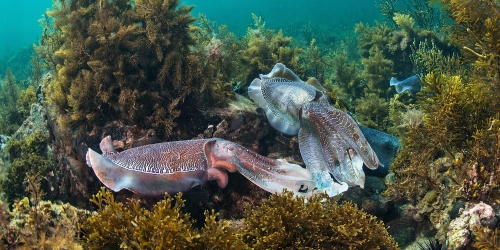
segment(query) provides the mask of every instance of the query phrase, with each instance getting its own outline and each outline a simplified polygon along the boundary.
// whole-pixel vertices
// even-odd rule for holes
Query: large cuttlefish
[[[298,134],[299,148],[307,169],[311,172],[319,192],[327,192],[331,197],[347,190],[348,186],[358,185],[364,188],[365,176],[363,169],[363,163],[370,169],[377,169],[379,162],[377,156],[370,146],[354,119],[344,112],[331,106],[327,96],[319,89],[312,85],[321,86],[314,78],[306,83],[302,80],[283,64],[277,63],[268,75],[261,75],[252,82],[248,89],[248,94],[265,112],[270,124],[279,131],[288,135],[294,135]]]
[[[107,136],[100,142],[101,155],[89,148],[86,157],[87,163],[94,171],[96,175],[103,184],[114,191],[125,189],[146,196],[161,196],[167,193],[174,193],[187,191],[194,186],[203,184],[209,180],[215,180],[222,189],[228,184],[227,172],[239,172],[253,183],[269,192],[278,193],[286,189],[300,195],[310,195],[315,186],[311,173],[307,170],[298,165],[265,157],[232,142],[217,138],[167,142],[147,145],[129,149],[121,152],[116,152],[111,137]]]

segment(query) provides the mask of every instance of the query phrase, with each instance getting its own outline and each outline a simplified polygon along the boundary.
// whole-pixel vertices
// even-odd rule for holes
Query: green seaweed
[[[277,33],[273,30],[267,29],[261,17],[254,14],[252,14],[254,25],[248,28],[246,36],[243,38],[246,40],[247,46],[242,52],[242,61],[250,66],[247,75],[246,84],[250,83],[259,73],[265,72],[269,72],[275,64],[279,62],[284,64],[301,78],[304,72],[303,68],[299,63],[299,55],[303,53],[303,50],[297,47],[291,47],[289,46],[292,41],[291,37],[284,36],[281,29]]]
[[[239,238],[235,229],[229,225],[228,221],[216,220],[217,214],[212,212],[205,211],[206,218],[204,227],[200,229],[193,228],[193,222],[188,215],[181,212],[184,202],[181,198],[181,193],[172,198],[167,194],[165,198],[154,205],[151,211],[142,207],[140,201],[131,199],[124,203],[115,201],[113,194],[109,191],[103,188],[90,200],[98,206],[98,211],[89,218],[83,225],[85,246],[90,249],[115,248],[148,249],[183,249],[187,248],[194,249],[245,249],[246,245]]]
[[[100,126],[109,121],[120,119],[127,123],[155,129],[160,137],[169,137],[182,120],[182,116],[191,116],[189,99],[201,100],[205,106],[213,102],[222,103],[223,98],[212,95],[220,93],[213,91],[208,91],[212,86],[209,79],[205,79],[198,52],[190,50],[196,44],[191,35],[191,26],[195,19],[190,14],[192,7],[180,6],[178,0],[143,0],[132,2],[127,0],[90,2],[76,1],[55,1],[54,10],[47,12],[53,20],[53,27],[50,22],[46,38],[38,50],[43,55],[49,55],[53,50],[57,58],[46,58],[52,64],[56,63],[53,78],[46,84],[44,92],[49,103],[56,106],[61,114],[61,122],[67,126],[77,126],[81,124],[92,124]]]
[[[12,163],[7,169],[6,174],[6,178],[0,182],[1,189],[6,195],[7,200],[11,202],[28,195],[24,181],[26,177],[37,176],[46,176],[53,175],[55,168],[55,163],[54,159],[49,158],[47,154],[47,141],[46,136],[39,132],[36,132],[24,140],[17,140],[13,139],[9,140],[6,150],[9,154]],[[45,186],[46,190],[44,191],[49,191],[51,187],[51,184]],[[50,182],[47,178],[46,182]]]
[[[253,249],[353,249],[397,249],[397,245],[393,238],[388,234],[381,221],[357,208],[354,204],[347,202],[337,204],[336,199],[330,200],[325,193],[316,195],[310,198],[296,197],[290,192],[285,192],[279,195],[273,195],[260,207],[247,207],[243,228],[244,232],[243,239]]]

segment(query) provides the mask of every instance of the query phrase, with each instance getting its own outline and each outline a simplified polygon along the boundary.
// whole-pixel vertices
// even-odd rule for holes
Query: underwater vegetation
[[[382,15],[384,15],[389,23],[393,25],[397,25],[394,19],[397,13],[398,13],[410,16],[418,26],[428,30],[438,30],[442,28],[445,24],[447,19],[446,16],[446,12],[444,12],[439,4],[439,1],[419,0],[406,0],[402,1],[394,0],[383,0],[378,2],[378,7]]]
[[[292,38],[283,35],[283,31],[281,30],[276,33],[272,30],[266,28],[265,23],[262,18],[254,14],[253,14],[254,26],[248,28],[247,33],[244,39],[247,43],[247,47],[241,51],[242,55],[242,63],[250,66],[247,79],[245,79],[245,83],[250,83],[256,75],[262,72],[267,72],[271,70],[273,65],[280,62],[286,65],[293,71],[300,76],[302,75],[304,71],[303,67],[299,64],[300,55],[304,51],[298,47],[293,47],[287,46],[292,42]]]
[[[446,40],[442,38],[434,31],[418,26],[412,15],[395,12],[392,18],[395,25],[376,22],[374,26],[361,23],[356,25],[355,30],[358,35],[358,45],[362,66],[360,74],[361,78],[360,85],[364,88],[358,91],[359,95],[352,103],[350,110],[355,114],[358,121],[362,124],[376,129],[396,133],[399,119],[394,119],[394,117],[407,110],[404,106],[409,107],[415,103],[415,98],[409,93],[396,94],[396,92],[389,83],[391,78],[404,79],[423,72],[412,63],[412,56],[416,47],[422,43],[431,43],[447,55],[454,51],[453,46],[448,45]]]
[[[497,238],[486,238],[484,234],[497,234],[486,218],[480,222],[468,224],[468,209],[484,203],[483,208],[477,209],[474,216],[487,217],[489,204],[496,203],[499,197],[498,180],[500,161],[500,129],[499,68],[500,48],[495,39],[500,36],[499,22],[500,4],[496,1],[443,1],[447,13],[451,14],[454,22],[449,28],[451,32],[450,42],[460,49],[460,53],[449,55],[433,44],[422,44],[416,49],[412,59],[425,73],[422,78],[423,90],[417,94],[416,104],[422,114],[421,120],[413,126],[408,126],[405,135],[401,138],[403,147],[391,166],[392,175],[388,180],[389,188],[386,193],[391,199],[408,201],[414,204],[419,221],[427,217],[438,231],[436,237],[440,242],[447,241],[447,245],[453,247],[475,246],[480,248],[494,244]],[[459,209],[465,202],[465,208],[461,209],[458,217],[447,214]],[[477,5],[477,8],[469,8],[470,4]],[[471,232],[478,232],[477,237]]]
[[[190,32],[190,25],[196,20],[190,16],[191,7],[179,6],[179,1],[135,1],[133,7],[130,1],[121,0],[112,2],[64,1],[56,1],[53,10],[47,14],[54,19],[53,26],[56,31],[50,32],[39,49],[46,51],[45,56],[54,50],[57,58],[45,57],[48,65],[55,65],[56,71],[51,81],[44,87],[48,102],[57,106],[64,117],[63,122],[68,125],[89,124],[103,125],[108,121],[119,119],[148,128],[156,129],[161,138],[171,136],[184,105],[189,99],[196,98],[207,91],[208,87],[197,54],[189,49],[195,43]],[[213,102],[209,95],[204,95],[205,104]]]
[[[39,132],[36,132],[24,140],[20,140],[12,139],[8,141],[6,151],[8,152],[11,163],[6,169],[5,177],[0,180],[0,188],[5,194],[7,201],[12,202],[23,197],[27,196],[25,178],[30,177],[38,177],[42,179],[43,183],[42,187],[46,194],[58,187],[55,184],[56,175],[55,177],[56,165],[55,159],[48,156],[47,140],[46,135]],[[50,197],[42,197],[46,199]]]
[[[30,177],[25,180],[26,186],[26,190],[31,195],[12,203],[12,210],[10,210],[6,203],[0,200],[0,247],[3,249],[84,249],[78,241],[80,226],[88,216],[89,212],[72,206],[67,203],[55,203],[50,201],[42,200],[44,194],[41,188],[41,178],[34,177]]]
[[[167,195],[165,199],[155,204],[151,211],[141,207],[141,200],[129,200],[124,203],[115,201],[113,194],[103,188],[90,200],[98,206],[97,213],[93,214],[83,225],[84,238],[85,246],[90,249],[115,248],[148,249],[196,248],[201,249],[242,249],[246,246],[239,237],[236,229],[229,225],[228,221],[216,219],[218,215],[212,212],[205,211],[205,223],[202,229],[193,228],[193,221],[188,214],[183,214],[181,210],[184,204],[180,193],[174,197]]]
[[[440,157],[448,157],[453,168],[447,174],[453,176],[461,171],[456,172],[452,170],[466,169],[471,170],[480,168],[484,171],[495,170],[498,165],[497,151],[498,117],[499,103],[498,98],[494,94],[499,82],[494,74],[495,70],[486,70],[497,67],[497,63],[491,60],[488,68],[480,57],[473,61],[469,59],[468,64],[460,63],[459,60],[465,60],[456,56],[445,56],[436,47],[427,46],[428,53],[418,52],[422,60],[428,59],[429,64],[437,62],[431,58],[438,56],[442,58],[440,67],[436,67],[423,77],[423,89],[417,96],[419,97],[417,102],[423,114],[422,121],[418,126],[411,127],[403,140],[404,147],[397,158],[402,162],[393,165],[396,175],[406,173],[407,181],[414,178],[408,171],[399,172],[398,168],[403,166],[412,165],[411,169],[418,169],[422,166],[421,170],[430,173],[429,167],[433,161]],[[463,191],[462,196],[467,199],[480,198],[479,193],[471,192],[458,188]],[[444,185],[443,181],[429,180],[429,183],[422,183],[421,186]],[[400,196],[410,200],[423,194],[418,195],[413,191]],[[474,186],[480,189],[488,187],[487,183],[480,184]],[[457,12],[457,19],[462,19],[465,14]],[[468,15],[475,14],[480,15],[474,10],[469,10]],[[500,49],[488,51],[499,55]],[[461,180],[455,183],[461,186],[465,180]],[[463,67],[471,69],[457,69],[458,64]],[[481,200],[488,199],[487,195],[482,196]],[[483,15],[487,15],[488,11],[482,10]],[[462,24],[457,23],[455,29],[459,28]],[[497,28],[495,33],[500,33]],[[464,173],[464,178],[469,174]]]
[[[32,85],[25,88],[20,87],[21,83],[17,82],[11,70],[8,67],[5,73],[5,78],[0,86],[0,134],[9,135],[13,134],[17,130],[24,120],[28,117],[31,105],[36,102],[35,87]]]
[[[379,1],[379,5],[388,22],[356,25],[354,35],[325,48],[337,39],[331,34],[316,34],[314,29],[306,25],[301,29],[302,41],[285,30],[270,30],[261,16],[251,15],[253,23],[243,37],[237,37],[224,26],[212,22],[202,15],[196,20],[191,14],[192,7],[182,6],[178,0],[97,1],[79,0],[54,0],[54,8],[40,20],[44,29],[39,45],[35,46],[38,58],[32,59],[33,70],[29,81],[15,78],[11,70],[6,70],[0,91],[0,134],[12,135],[29,114],[31,104],[37,100],[37,87],[42,82],[51,140],[42,133],[33,133],[29,138],[12,138],[6,149],[12,163],[3,171],[7,174],[0,182],[4,200],[0,202],[0,248],[48,248],[65,245],[75,248],[122,248],[146,249],[176,245],[190,248],[247,249],[291,248],[295,247],[321,249],[371,248],[396,249],[396,245],[380,221],[357,208],[351,202],[339,203],[321,195],[308,198],[296,198],[290,193],[271,195],[262,206],[248,205],[245,216],[237,226],[224,219],[223,213],[205,212],[205,225],[200,228],[192,227],[199,215],[182,214],[183,202],[181,196],[168,197],[152,206],[147,200],[130,199],[120,203],[131,194],[121,192],[115,196],[104,189],[91,198],[98,210],[90,215],[66,204],[41,200],[74,197],[80,207],[89,206],[87,199],[99,189],[97,179],[84,164],[85,152],[109,132],[116,133],[120,150],[152,142],[191,139],[198,136],[225,135],[218,125],[223,118],[214,108],[224,107],[237,93],[245,95],[250,81],[281,61],[301,78],[316,77],[335,106],[347,111],[362,125],[400,136],[402,148],[391,164],[385,196],[420,225],[432,225],[437,241],[453,247],[499,248],[499,233],[492,215],[500,197],[498,182],[500,159],[500,44],[500,9],[498,1],[442,0],[440,4],[426,0]],[[390,84],[390,78],[405,79],[417,75],[423,87],[414,96],[406,92],[398,93]],[[270,131],[265,122],[251,127],[260,129],[258,142],[250,149],[266,153],[279,133]],[[238,117],[226,122],[228,130],[248,123],[248,117],[239,110]],[[287,146],[297,151],[297,140],[280,136]],[[48,156],[52,149],[58,161]],[[225,206],[231,206],[230,201],[218,201]],[[212,132],[204,133],[209,124]],[[251,136],[258,132],[244,131]]]
[[[112,193],[102,188],[99,193],[93,196],[92,200],[98,207],[97,213],[88,218],[82,228],[84,233],[84,245],[90,249],[115,248],[119,246],[124,248],[143,249],[172,248],[172,247],[206,249],[286,249],[291,248],[337,249],[365,249],[375,247],[382,249],[397,249],[396,243],[387,233],[382,222],[360,210],[350,203],[337,204],[335,200],[329,200],[324,194],[306,198],[298,198],[291,192],[271,196],[262,206],[246,206],[246,215],[241,226],[237,228],[226,220],[217,220],[218,213],[205,212],[206,217],[204,226],[198,229],[192,227],[193,221],[188,215],[182,213],[183,201],[180,194],[173,197],[167,195],[165,199],[155,204],[151,210],[144,209],[139,200],[129,200],[124,203],[116,202]]]
[[[351,203],[347,202],[338,205],[335,199],[327,199],[326,193],[307,198],[295,198],[290,191],[277,196],[272,195],[266,203],[259,207],[255,208],[248,207],[243,224],[243,240],[254,249],[287,249],[291,248],[312,249],[398,249],[394,239],[388,234],[381,221],[361,210]]]

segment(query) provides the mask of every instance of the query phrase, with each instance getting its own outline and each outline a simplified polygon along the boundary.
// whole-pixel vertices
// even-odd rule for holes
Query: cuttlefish
[[[348,187],[358,185],[364,188],[365,175],[363,171],[363,163],[370,169],[377,169],[379,162],[377,156],[370,146],[354,119],[344,112],[331,106],[328,99],[324,92],[308,82],[304,82],[283,64],[277,63],[269,74],[263,75],[253,80],[248,89],[248,94],[265,112],[270,124],[277,130],[288,135],[294,135],[298,134],[299,148],[306,167],[311,173],[319,191],[327,193],[331,196],[344,192]]]
[[[107,136],[100,143],[102,155],[89,148],[86,157],[87,164],[93,169],[96,175],[103,184],[114,191],[126,189],[138,194],[148,196],[161,196],[167,193],[174,193],[186,191],[197,185],[201,185],[210,180],[215,180],[220,187],[224,188],[228,182],[227,172],[239,172],[253,183],[267,191],[274,193],[279,193],[286,189],[298,195],[310,195],[315,186],[311,173],[307,170],[298,165],[279,160],[272,159],[258,154],[235,143],[217,138],[167,142],[147,145],[133,148],[120,152],[115,151],[111,137]]]
[[[397,93],[401,93],[405,91],[407,91],[414,95],[420,90],[422,86],[420,80],[421,74],[417,74],[409,77],[403,80],[399,81],[394,77],[393,76],[390,80],[390,86],[395,86],[395,89]]]

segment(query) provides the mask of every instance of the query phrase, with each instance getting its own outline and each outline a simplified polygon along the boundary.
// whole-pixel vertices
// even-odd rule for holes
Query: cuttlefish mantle
[[[87,163],[94,171],[96,175],[103,184],[114,191],[126,189],[138,194],[148,196],[161,196],[168,193],[184,192],[197,185],[201,185],[210,180],[215,180],[222,189],[228,184],[227,172],[239,172],[256,185],[272,193],[279,193],[286,189],[298,195],[311,195],[315,185],[310,172],[298,165],[265,157],[232,142],[217,138],[167,142],[147,145],[130,149],[116,153],[110,136],[106,136],[100,143],[101,155],[89,148],[86,157]]]
[[[311,85],[304,82],[290,70],[280,63],[277,63],[269,74],[265,75],[260,74],[260,78],[254,79],[248,88],[248,94],[264,111],[271,126],[277,130],[287,135],[296,135],[300,129],[299,113],[301,106],[305,103],[313,101],[323,103],[329,103],[328,97],[319,90]]]
[[[396,91],[397,93],[401,93],[407,91],[414,95],[415,94],[421,89],[422,85],[420,81],[421,74],[417,74],[409,77],[403,80],[399,81],[395,78],[393,76],[390,80],[390,86],[395,86]]]

